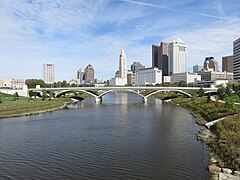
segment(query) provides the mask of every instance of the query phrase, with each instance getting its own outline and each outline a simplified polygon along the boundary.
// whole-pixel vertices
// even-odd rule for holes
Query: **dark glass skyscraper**
[[[94,69],[92,65],[90,64],[85,68],[84,79],[84,80],[88,81],[92,81],[93,84],[94,82]]]
[[[240,38],[239,38],[233,42],[233,68],[234,80],[240,81]]]
[[[164,76],[168,76],[169,74],[169,43],[165,42],[161,42],[160,45],[152,45],[152,67],[156,67],[162,70],[162,75]]]

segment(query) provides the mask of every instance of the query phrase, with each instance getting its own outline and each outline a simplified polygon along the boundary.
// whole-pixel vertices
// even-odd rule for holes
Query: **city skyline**
[[[211,56],[215,57],[220,63],[223,56],[233,55],[233,42],[239,37],[240,21],[240,14],[238,10],[240,7],[238,0],[226,1],[215,0],[210,2],[206,1],[187,0],[180,2],[176,0],[170,2],[165,0],[161,1],[148,1],[120,0],[82,1],[76,0],[69,2],[58,0],[41,3],[34,1],[19,0],[15,1],[4,0],[0,2],[0,20],[3,25],[0,30],[0,77],[21,79],[34,78],[42,79],[42,64],[47,63],[55,64],[56,68],[56,80],[68,80],[76,77],[75,72],[86,64],[92,64],[96,72],[96,77],[107,80],[111,78],[115,72],[118,65],[118,58],[119,50],[124,48],[128,56],[127,63],[128,70],[133,62],[139,61],[147,67],[151,67],[151,48],[152,44],[158,44],[162,41],[169,42],[176,38],[181,38],[187,45],[187,70],[192,72],[192,66],[196,64],[202,64],[202,60],[206,57]]]

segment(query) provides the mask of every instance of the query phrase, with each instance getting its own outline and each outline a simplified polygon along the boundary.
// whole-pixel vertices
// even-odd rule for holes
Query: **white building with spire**
[[[115,77],[110,80],[110,85],[115,86],[123,86],[127,84],[127,70],[126,59],[126,55],[124,49],[122,49],[120,53],[119,60],[119,70],[116,72]]]

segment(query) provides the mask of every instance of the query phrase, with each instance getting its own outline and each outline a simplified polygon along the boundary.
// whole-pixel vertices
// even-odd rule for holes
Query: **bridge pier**
[[[143,97],[142,99],[143,103],[147,103],[147,97]]]
[[[97,103],[102,102],[102,97],[95,97],[95,102]]]

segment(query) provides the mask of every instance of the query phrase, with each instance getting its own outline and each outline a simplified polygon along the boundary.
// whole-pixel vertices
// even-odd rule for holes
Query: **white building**
[[[0,87],[7,88],[11,88],[12,84],[11,83],[12,79],[7,78],[3,78],[1,79],[0,80]]]
[[[186,71],[186,45],[181,39],[177,38],[178,39],[173,40],[173,42],[169,44],[169,67],[170,75],[177,73],[185,73]]]
[[[43,64],[43,79],[45,83],[49,84],[53,84],[55,81],[55,65],[53,64]]]
[[[153,84],[154,85],[158,83],[159,84],[163,83],[162,82],[162,71],[155,67],[156,68],[151,68],[139,69],[136,73],[136,85],[139,86],[150,84]]]
[[[196,83],[197,81],[201,81],[201,76],[196,73],[191,73],[185,72],[187,73],[178,73],[171,75],[171,82],[172,84],[175,83],[182,81],[186,82],[187,84],[190,83]]]
[[[25,80],[19,79],[12,79],[11,82],[11,87],[14,89],[23,89],[26,84],[25,85]]]
[[[122,78],[127,78],[127,74],[126,61],[126,55],[124,49],[122,49],[119,57],[119,77]]]
[[[127,84],[127,75],[126,60],[126,55],[124,49],[122,49],[119,57],[119,67],[118,74],[117,72],[114,79],[113,77],[110,81],[110,85],[115,86],[123,86]]]
[[[163,76],[163,83],[171,83],[171,76]]]

